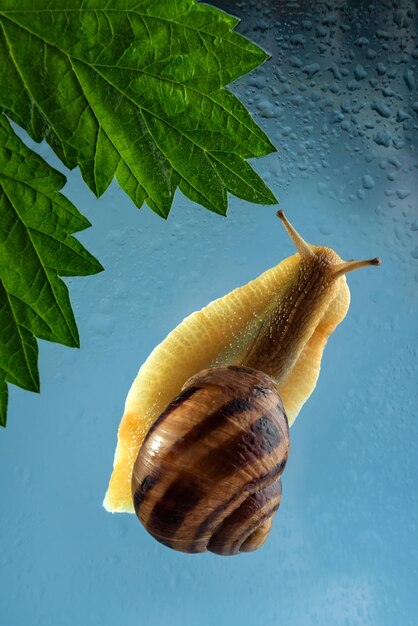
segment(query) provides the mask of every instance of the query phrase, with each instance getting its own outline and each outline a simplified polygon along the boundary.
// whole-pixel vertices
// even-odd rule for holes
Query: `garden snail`
[[[280,217],[298,252],[250,282],[187,317],[150,355],[139,371],[126,399],[125,411],[119,429],[113,471],[104,503],[108,511],[136,512],[141,522],[156,539],[169,547],[186,552],[203,552],[207,550],[226,555],[255,549],[264,543],[271,526],[272,516],[280,504],[281,492],[280,476],[285,466],[289,449],[289,428],[316,385],[323,350],[328,338],[347,313],[350,297],[345,274],[364,266],[381,264],[379,258],[345,262],[330,248],[307,244],[294,229],[280,210]]]

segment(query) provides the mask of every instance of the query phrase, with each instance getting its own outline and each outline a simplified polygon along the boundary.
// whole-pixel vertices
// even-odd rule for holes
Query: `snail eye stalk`
[[[335,265],[332,268],[332,273],[334,278],[337,278],[348,273],[364,267],[371,266],[377,266],[381,265],[381,259],[377,257],[372,259],[362,260],[354,260]]]
[[[298,251],[302,258],[307,258],[313,256],[314,252],[311,247],[299,234],[290,223],[287,219],[283,211],[284,210],[279,210],[276,214],[282,222],[289,236],[295,245]]]

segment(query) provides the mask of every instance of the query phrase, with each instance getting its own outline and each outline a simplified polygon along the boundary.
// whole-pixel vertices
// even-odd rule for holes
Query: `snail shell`
[[[286,465],[289,449],[289,427],[281,399],[271,378],[260,371],[244,367],[211,368],[200,372],[187,381],[182,391],[159,416],[147,434],[134,465],[132,477],[132,491],[135,510],[139,519],[151,535],[166,546],[185,552],[193,553],[211,551],[224,556],[257,549],[264,543],[272,524],[272,517],[279,507],[281,498],[281,475]]]

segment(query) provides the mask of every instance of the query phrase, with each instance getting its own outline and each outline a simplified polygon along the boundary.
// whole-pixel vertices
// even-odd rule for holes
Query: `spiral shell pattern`
[[[135,510],[139,519],[151,535],[161,543],[176,550],[191,553],[211,551],[224,556],[257,549],[264,543],[272,524],[272,517],[280,505],[281,495],[281,475],[287,462],[289,447],[289,430],[287,418],[280,397],[272,380],[262,372],[248,368],[233,366],[203,370],[187,381],[182,391],[159,416],[149,431],[136,459],[132,476],[132,491]]]

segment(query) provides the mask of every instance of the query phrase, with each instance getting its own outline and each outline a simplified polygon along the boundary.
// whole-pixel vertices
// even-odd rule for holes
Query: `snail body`
[[[187,317],[150,355],[139,371],[126,399],[125,410],[119,429],[113,471],[104,502],[106,510],[134,512],[153,536],[176,549],[194,552],[207,549],[224,554],[232,554],[261,545],[272,519],[254,518],[247,539],[234,525],[240,519],[242,530],[255,505],[262,508],[266,492],[276,505],[280,502],[280,475],[257,491],[249,492],[245,482],[234,486],[241,490],[238,499],[223,511],[218,527],[208,529],[200,536],[196,535],[205,498],[199,496],[198,506],[187,512],[175,532],[166,528],[158,511],[166,509],[171,486],[183,466],[184,476],[197,477],[201,486],[210,483],[210,463],[200,463],[200,454],[217,456],[217,434],[211,440],[214,452],[204,452],[204,437],[198,446],[199,456],[182,466],[180,456],[188,454],[183,442],[182,428],[188,431],[196,419],[195,410],[182,412],[193,405],[192,396],[186,400],[182,409],[178,402],[201,374],[207,382],[207,369],[212,368],[219,383],[219,372],[229,380],[232,371],[243,376],[243,386],[248,384],[248,372],[239,372],[239,368],[255,370],[277,395],[276,408],[281,405],[289,426],[293,423],[301,408],[316,386],[323,350],[328,338],[347,313],[350,297],[345,274],[361,267],[380,264],[379,259],[345,262],[331,248],[311,245],[304,241],[279,210],[279,215],[298,252],[252,281]],[[186,500],[187,479],[171,506],[173,519]],[[219,489],[230,494],[231,482],[240,474],[232,470]],[[288,439],[281,426],[280,452],[287,457]],[[206,495],[206,512],[226,502],[224,494],[221,503],[211,502],[210,488]],[[204,409],[209,416],[217,405],[207,395]],[[164,466],[162,450],[167,452],[172,468]],[[192,522],[189,531],[184,523],[187,519]],[[237,382],[236,398],[240,398],[240,387]],[[221,532],[230,537],[220,542]],[[213,392],[217,386],[209,383],[208,388]],[[269,461],[277,461],[273,451]],[[198,413],[205,424],[204,413]],[[200,388],[195,400],[203,393]],[[163,474],[172,477],[160,479]],[[157,506],[157,514],[151,512]]]
[[[233,367],[205,370],[192,377],[185,385],[180,395],[172,401],[156,420],[146,436],[134,466],[132,477],[132,491],[135,510],[141,522],[158,541],[177,550],[194,553],[209,550],[219,554],[228,555],[255,549],[264,543],[271,525],[271,518],[280,505],[281,485],[280,476],[286,464],[289,450],[289,432],[288,423],[280,397],[271,378],[256,369]]]

